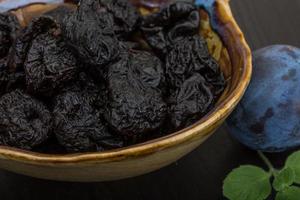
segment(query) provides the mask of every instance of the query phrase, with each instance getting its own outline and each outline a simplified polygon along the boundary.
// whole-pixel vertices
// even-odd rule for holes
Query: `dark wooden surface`
[[[68,183],[40,180],[14,174],[4,171],[0,171],[0,200],[56,200],[60,199],[67,200],[114,200],[119,199],[142,200],[215,200],[223,199],[222,194],[222,182],[227,173],[232,169],[242,164],[256,164],[263,165],[257,156],[255,152],[247,149],[230,138],[224,125],[219,131],[200,147],[196,150],[176,163],[170,166],[153,173],[135,178],[115,182],[97,183]],[[300,46],[300,0],[232,0],[231,3],[234,15],[243,30],[250,45],[253,50],[268,45],[282,43]],[[280,165],[285,156],[281,154],[268,155],[276,165]]]

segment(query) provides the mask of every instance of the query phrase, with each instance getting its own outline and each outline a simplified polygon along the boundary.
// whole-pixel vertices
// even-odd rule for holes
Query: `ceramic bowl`
[[[36,153],[3,146],[0,149],[0,168],[14,172],[38,178],[65,181],[93,182],[94,181],[108,181],[132,177],[155,171],[176,161],[196,148],[215,132],[233,110],[243,95],[248,85],[251,75],[251,53],[242,33],[233,17],[230,9],[228,0],[198,0],[195,2],[199,7],[199,11],[201,15],[201,29],[199,32],[207,41],[210,52],[220,64],[227,81],[227,87],[219,101],[213,109],[204,117],[193,125],[170,135],[146,142],[125,148],[102,152],[61,155],[53,155]],[[49,9],[53,9],[56,5],[33,5],[14,11],[14,12],[25,25],[32,17],[40,14]],[[154,11],[159,7],[165,4],[167,0],[135,0],[134,2],[139,8],[144,15]]]

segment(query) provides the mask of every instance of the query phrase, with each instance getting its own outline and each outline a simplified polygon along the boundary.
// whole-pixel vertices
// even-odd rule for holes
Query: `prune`
[[[107,64],[117,59],[120,53],[119,48],[119,44],[118,40],[113,31],[114,21],[113,16],[107,11],[106,7],[101,4],[99,0],[81,0],[78,10],[76,12],[65,18],[62,28],[64,37],[67,39],[69,45],[84,62],[93,66],[102,66]]]
[[[184,2],[179,2],[172,4],[167,7],[163,8],[160,12],[144,17],[141,23],[141,29],[146,40],[152,48],[156,51],[158,55],[164,55],[167,53],[169,46],[172,46],[174,40],[175,40],[196,34],[199,28],[200,23],[200,19],[199,15],[198,10],[193,4]]]
[[[1,59],[6,58],[11,50],[11,48],[13,44],[20,29],[20,26],[18,22],[16,17],[14,15],[7,13],[1,13],[0,16],[0,57]]]
[[[175,92],[170,96],[169,101],[170,109],[169,113],[171,120],[171,125],[173,129],[183,128],[194,123],[198,119],[208,112],[208,110],[212,105],[214,101],[214,97],[210,89],[209,85],[207,85],[206,81],[202,75],[196,73],[183,82],[182,86]]]
[[[59,89],[65,86],[66,83],[74,79],[77,72],[77,62],[74,56],[68,49],[62,39],[56,36],[54,32],[47,32],[36,37],[32,42],[30,49],[28,50],[27,57],[25,61],[24,66],[26,76],[27,90],[35,94],[38,94],[46,96],[50,96],[54,93]]]
[[[169,85],[171,91],[175,89],[180,88],[184,82],[196,72],[202,75],[210,86],[210,88],[213,92],[214,96],[218,96],[222,92],[224,88],[225,82],[219,66],[209,53],[207,47],[205,40],[200,36],[196,35],[191,37],[187,37],[183,39],[175,41],[172,49],[167,53],[165,70],[166,74],[166,78]]]
[[[30,47],[32,40],[41,34],[48,32],[51,29],[56,29],[57,25],[53,19],[49,17],[40,17],[33,20],[32,21],[27,27],[21,30],[19,35],[16,39],[16,43],[14,46],[14,51],[11,62],[11,67],[14,70],[20,71],[24,71],[23,67],[25,60],[27,56],[27,53]]]
[[[9,79],[8,80],[8,75],[6,67],[0,67],[0,96],[4,94],[5,92],[6,94],[6,89],[7,83]]]
[[[300,49],[298,48],[286,45],[273,45],[253,52],[253,73],[251,81],[247,90],[243,98],[227,121],[229,132],[232,136],[245,145],[255,150],[259,150],[267,152],[278,152],[296,148],[300,146],[300,126],[299,122],[300,112],[300,86],[300,70],[299,66],[300,62]]]
[[[124,54],[121,60],[110,66],[108,70],[107,81],[108,97],[107,106],[105,114],[105,118],[111,127],[120,134],[130,137],[141,137],[145,134],[160,127],[166,116],[167,106],[163,99],[162,94],[163,93],[159,86],[161,85],[164,79],[160,60],[150,53],[139,51],[132,51],[128,54]]]
[[[3,95],[0,99],[0,144],[29,150],[33,147],[38,145],[44,142],[48,138],[51,133],[52,125],[52,119],[51,114],[44,105],[40,102],[25,94],[19,90],[17,90],[10,93]]]
[[[116,35],[120,38],[125,38],[129,36],[137,27],[140,17],[140,16],[136,8],[127,0],[111,0],[107,5],[107,10],[113,15],[114,21],[113,28]]]
[[[62,38],[58,26],[52,18],[46,17],[42,17],[37,19],[30,24],[22,33],[17,41],[16,52],[15,56],[17,65],[23,66],[23,62],[26,76],[26,80],[27,88],[30,93],[37,94],[44,96],[50,96],[74,78],[77,72],[77,63],[76,59],[67,47]]]
[[[81,93],[83,98],[94,108],[98,110],[101,110],[101,114],[103,109],[106,101],[107,101],[107,91],[104,84],[104,80],[98,80],[98,82],[96,82],[84,72],[80,72],[78,76],[77,80],[69,86],[63,89],[62,91],[66,91],[64,92],[71,91]]]
[[[26,88],[25,83],[25,76],[24,72],[9,72],[9,70],[7,66],[5,65],[1,67],[0,68],[0,97],[4,94],[12,91],[17,88],[22,89]]]
[[[14,85],[20,74],[16,74],[16,78],[15,75],[10,72],[14,70],[9,69],[9,59],[10,55],[13,50],[13,48],[12,47],[15,41],[17,35],[20,29],[20,26],[15,16],[11,14],[7,13],[4,13],[0,14],[0,96],[5,93],[9,91],[7,90],[13,85]]]
[[[66,92],[56,97],[55,102],[54,114],[55,122],[55,133],[58,140],[60,144],[66,148],[70,152],[85,152],[89,151],[102,150],[108,148],[114,148],[121,147],[123,144],[121,139],[117,137],[111,135],[108,131],[104,123],[100,119],[99,113],[97,113],[83,97],[82,93],[72,92]]]
[[[99,151],[121,147],[152,139],[187,126],[193,123],[209,111],[224,88],[225,82],[217,62],[210,56],[205,40],[199,36],[200,17],[197,7],[190,3],[179,2],[169,5],[158,12],[144,17],[140,16],[137,9],[126,0],[81,0],[78,6],[70,7],[63,6],[46,13],[30,22],[28,26],[21,30],[16,18],[7,14],[0,14],[0,144],[51,153]]]

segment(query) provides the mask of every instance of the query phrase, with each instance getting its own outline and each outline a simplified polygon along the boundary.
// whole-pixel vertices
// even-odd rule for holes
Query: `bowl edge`
[[[199,121],[191,126],[169,135],[143,143],[115,150],[91,153],[69,154],[65,155],[45,154],[22,150],[10,147],[0,147],[0,158],[12,160],[19,162],[36,164],[37,165],[42,165],[62,163],[66,164],[69,163],[87,163],[95,162],[99,163],[106,162],[118,161],[129,158],[138,157],[156,152],[191,140],[201,132],[217,125],[219,121],[227,117],[232,111],[242,97],[250,81],[252,70],[252,61],[251,52],[242,32],[239,27],[232,14],[229,4],[229,0],[216,0],[216,8],[219,15],[221,23],[232,26],[234,33],[239,39],[240,44],[243,49],[244,59],[245,61],[240,83],[228,97],[219,105],[212,110],[212,111]],[[207,134],[203,134],[204,137]]]

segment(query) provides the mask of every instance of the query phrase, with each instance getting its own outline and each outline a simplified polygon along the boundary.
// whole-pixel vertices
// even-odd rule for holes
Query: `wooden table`
[[[142,200],[215,200],[224,199],[222,196],[222,182],[227,173],[232,169],[242,164],[258,164],[264,166],[257,156],[255,152],[249,150],[230,138],[224,126],[213,136],[199,148],[184,158],[170,166],[153,173],[139,177],[115,182],[99,183],[68,183],[40,180],[28,177],[18,175],[3,171],[0,171],[0,199],[3,200],[56,200],[60,199],[67,200],[114,200],[119,199]],[[253,50],[268,45],[281,43],[294,45],[300,47],[300,0],[232,0],[231,5],[236,18],[245,34],[250,45]],[[280,165],[285,157],[283,154],[268,155],[276,165]]]

